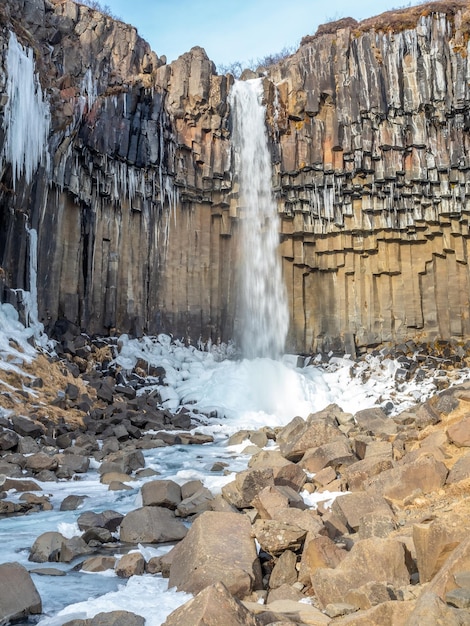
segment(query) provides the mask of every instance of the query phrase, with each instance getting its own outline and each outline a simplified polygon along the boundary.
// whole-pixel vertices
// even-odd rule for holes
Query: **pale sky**
[[[227,65],[236,61],[249,62],[280,51],[284,48],[297,47],[303,35],[313,34],[321,23],[350,16],[358,20],[368,18],[394,8],[402,8],[419,2],[408,3],[403,0],[222,0],[101,0],[101,5],[107,5],[113,14],[136,27],[142,37],[148,41],[158,56],[166,55],[169,63],[194,46],[202,46],[215,65]]]

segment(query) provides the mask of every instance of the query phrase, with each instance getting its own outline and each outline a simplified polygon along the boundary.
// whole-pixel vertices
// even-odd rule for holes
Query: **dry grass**
[[[305,45],[324,35],[335,34],[339,29],[351,28],[356,37],[373,30],[377,32],[400,32],[404,30],[415,28],[418,21],[421,17],[435,13],[445,14],[452,21],[457,12],[462,11],[462,22],[461,29],[463,34],[467,36],[470,34],[470,2],[466,0],[439,0],[423,4],[422,3],[415,6],[392,10],[359,22],[350,17],[327,23],[320,26],[314,35],[309,35],[303,38],[300,45]]]
[[[30,364],[22,365],[25,377],[13,372],[0,371],[0,407],[12,411],[17,414],[29,416],[35,419],[57,423],[63,421],[73,426],[78,426],[82,424],[83,412],[74,408],[62,408],[53,404],[58,396],[58,391],[64,391],[68,383],[76,385],[79,390],[79,395],[86,394],[95,399],[95,391],[86,385],[80,378],[74,378],[62,362],[50,361],[45,355],[40,355]],[[43,387],[30,387],[31,377],[36,378],[41,378],[43,382]]]

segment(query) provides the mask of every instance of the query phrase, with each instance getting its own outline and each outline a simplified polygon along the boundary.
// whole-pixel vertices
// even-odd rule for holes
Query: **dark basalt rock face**
[[[133,28],[69,0],[5,0],[0,9],[0,296],[17,304],[22,294],[11,290],[30,288],[30,239],[25,225],[38,232],[38,315],[49,330],[62,318],[92,333],[106,333],[113,329],[134,334],[166,332],[192,340],[232,338],[236,311],[239,215],[238,184],[233,174],[228,96],[233,77],[219,76],[202,48],[194,48],[169,66],[153,52]],[[305,38],[296,54],[269,69],[264,80],[275,195],[281,218],[281,251],[291,311],[289,349],[305,352],[318,349],[354,350],[369,345],[410,340],[469,339],[468,294],[470,290],[467,256],[469,195],[468,2],[438,2],[388,14],[361,24],[345,19]],[[8,152],[9,64],[10,32],[33,57],[49,113],[47,156],[33,160],[33,172],[13,166]]]

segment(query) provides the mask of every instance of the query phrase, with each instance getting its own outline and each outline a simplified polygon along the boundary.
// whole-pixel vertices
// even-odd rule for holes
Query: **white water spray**
[[[272,193],[272,174],[265,122],[265,108],[262,103],[263,93],[262,78],[248,81],[237,81],[231,90],[230,101],[233,112],[233,142],[235,154],[235,168],[238,173],[240,188],[242,256],[240,266],[240,288],[241,304],[240,339],[243,356],[247,358],[263,357],[278,358],[283,354],[288,328],[289,318],[286,291],[282,275],[281,261],[278,249],[279,243],[279,219]]]
[[[34,173],[45,157],[46,153],[50,122],[50,111],[48,102],[44,100],[40,83],[36,73],[32,48],[24,49],[18,41],[14,33],[10,32],[9,44],[6,59],[6,66],[8,74],[6,89],[8,100],[5,106],[3,126],[5,133],[5,142],[0,157],[0,161],[6,161],[11,164],[13,172],[13,186],[24,173],[26,183],[30,184]]]

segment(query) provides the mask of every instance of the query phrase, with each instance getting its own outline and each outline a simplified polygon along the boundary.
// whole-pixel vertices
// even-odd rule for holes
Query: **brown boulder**
[[[391,469],[393,466],[393,461],[391,457],[384,458],[379,455],[375,456],[368,456],[362,460],[356,462],[342,469],[341,473],[345,480],[349,490],[354,491],[362,489],[365,482],[369,479],[380,474],[385,471]]]
[[[369,582],[387,583],[396,586],[401,586],[409,584],[409,574],[405,562],[405,550],[403,544],[390,539],[372,538],[358,541],[351,550],[335,569],[316,569],[312,575],[311,580],[315,594],[323,607],[330,603],[334,603],[343,601],[348,592]]]
[[[307,533],[305,530],[294,524],[289,524],[276,520],[267,520],[261,519],[255,521],[252,528],[253,534],[261,546],[268,554],[275,555],[279,554],[285,550],[290,549],[295,551],[300,548]]]
[[[414,602],[406,601],[388,601],[373,607],[367,610],[356,613],[334,621],[334,626],[383,626],[387,625],[394,626],[406,626],[408,623],[408,619],[414,607]],[[437,626],[437,622],[432,625]]]
[[[421,493],[425,494],[430,493],[439,489],[444,485],[448,472],[447,468],[442,462],[437,460],[431,455],[420,458],[414,462],[407,463],[388,470],[369,480],[364,482],[364,488],[369,491],[378,493],[387,498],[401,502],[415,493]]]
[[[298,462],[308,450],[328,443],[336,439],[344,437],[344,435],[332,419],[324,418],[317,419],[314,414],[305,421],[300,418],[296,418],[288,425],[277,434],[277,441],[281,452],[288,460]]]
[[[200,489],[180,502],[177,507],[177,516],[186,517],[200,513],[211,509],[214,498],[210,490],[205,487],[201,487]]]
[[[115,557],[105,556],[95,556],[87,559],[83,562],[81,566],[81,570],[89,572],[100,572],[113,569],[115,568],[116,561]]]
[[[453,466],[450,470],[446,480],[446,484],[452,484],[457,483],[470,478],[470,453],[469,453],[457,460]]]
[[[260,626],[255,617],[237,598],[231,594],[222,582],[218,582],[205,588],[188,602],[171,613],[162,626],[202,625],[233,626]]]
[[[337,497],[332,505],[331,510],[337,517],[353,531],[357,532],[363,517],[373,512],[393,516],[392,510],[384,498],[379,495],[362,492],[355,492]]]
[[[436,519],[430,523],[417,524],[413,526],[413,540],[416,551],[416,559],[421,583],[425,583],[431,580],[443,565],[447,558],[460,543],[468,534],[469,530],[469,526],[465,519],[458,519],[452,524],[445,520]]]
[[[251,524],[247,517],[238,513],[208,511],[200,515],[194,522],[185,538],[170,551],[171,559],[169,586],[191,593],[197,593],[206,587],[221,581],[234,596],[242,598],[260,585],[261,575],[260,566],[254,542],[251,533]]]
[[[258,469],[248,469],[237,474],[235,480],[222,488],[222,494],[227,501],[234,506],[240,509],[250,507],[253,499],[262,489],[269,485],[274,485],[274,477],[272,468],[262,468]]]
[[[329,466],[336,468],[345,465],[349,465],[357,460],[355,456],[352,452],[347,438],[343,436],[323,445],[307,450],[299,462],[299,466],[303,469],[309,472],[315,473]]]
[[[143,575],[145,568],[145,560],[141,553],[137,552],[134,552],[123,555],[114,568],[118,577],[123,578],[129,578],[134,575]]]
[[[297,492],[290,487],[274,486],[268,486],[261,490],[255,497],[252,502],[252,506],[257,510],[259,516],[264,519],[273,519],[277,511],[281,508],[293,508],[305,510],[307,506]]]
[[[398,429],[396,423],[388,417],[380,407],[374,407],[372,408],[364,409],[354,414],[354,420],[361,430],[369,434],[376,436],[390,437],[396,434]]]
[[[296,571],[297,558],[296,554],[289,550],[287,550],[282,553],[276,562],[269,579],[269,587],[272,589],[280,587],[285,584],[291,585],[297,582],[297,569]]]
[[[334,569],[347,556],[347,552],[343,549],[337,546],[329,537],[321,536],[313,536],[310,532],[306,539],[302,553],[299,570],[299,581],[306,585],[310,585],[312,575],[318,568],[329,568]]]
[[[175,510],[182,499],[181,492],[181,487],[175,482],[171,480],[155,480],[146,483],[141,487],[142,500],[143,506],[158,506],[167,508],[173,510]]]
[[[447,436],[450,442],[459,447],[470,447],[470,417],[466,417],[459,422],[448,427],[447,432]]]

